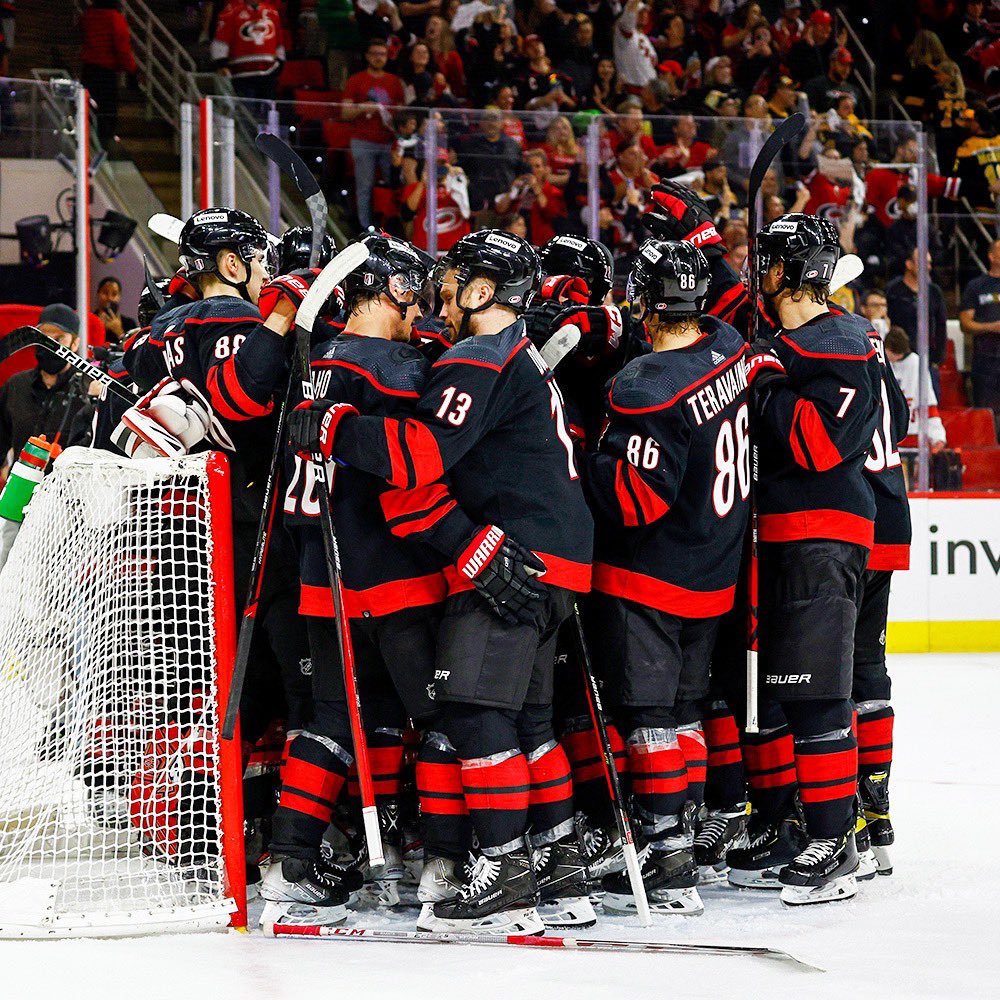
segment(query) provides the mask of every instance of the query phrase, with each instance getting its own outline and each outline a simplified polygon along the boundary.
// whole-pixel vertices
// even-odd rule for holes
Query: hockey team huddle
[[[884,637],[891,571],[908,566],[909,514],[898,448],[909,412],[872,326],[826,303],[840,248],[836,228],[816,216],[788,214],[757,233],[752,249],[761,298],[751,301],[700,198],[669,180],[655,187],[644,221],[651,234],[630,261],[625,302],[612,303],[612,255],[597,241],[558,235],[539,250],[510,233],[482,230],[461,238],[439,261],[394,236],[364,235],[367,258],[342,280],[312,330],[313,399],[291,396],[282,437],[284,466],[260,594],[246,593],[268,468],[294,363],[295,317],[320,269],[309,267],[309,230],[290,230],[277,250],[258,221],[233,209],[200,210],[184,224],[179,269],[113,373],[145,394],[135,406],[102,400],[94,442],[137,457],[219,449],[230,459],[237,601],[257,601],[257,622],[282,670],[289,734],[261,892],[267,921],[339,925],[366,882],[388,886],[406,877],[407,817],[415,817],[422,849],[417,929],[536,935],[551,927],[589,927],[604,913],[636,913],[585,672],[595,674],[650,909],[656,914],[701,914],[700,885],[777,890],[786,905],[849,899],[862,879],[891,874],[888,785],[893,721]],[[386,864],[371,866],[361,832],[350,710],[320,514],[317,460],[325,467]],[[747,630],[757,629],[760,681],[757,732],[747,731]],[[354,823],[353,858],[332,857],[326,838],[335,814]],[[252,665],[241,702],[245,735],[266,712]],[[755,505],[757,551],[750,544],[751,502]],[[336,253],[326,239],[320,266]]]

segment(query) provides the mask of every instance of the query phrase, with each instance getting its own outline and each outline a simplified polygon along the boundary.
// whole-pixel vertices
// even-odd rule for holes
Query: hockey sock
[[[770,820],[778,820],[792,812],[796,775],[793,739],[786,724],[774,729],[764,730],[757,734],[743,734],[742,750],[753,808]]]
[[[642,727],[634,730],[630,735],[627,746],[634,801],[643,833],[654,845],[657,837],[679,826],[688,792],[685,758],[674,729]]]
[[[554,842],[574,832],[574,811],[573,788],[569,761],[563,747],[553,739],[526,754],[530,781],[528,818],[532,843],[537,846]]]
[[[587,716],[566,721],[569,730],[562,735],[561,742],[571,764],[576,807],[582,810],[589,816],[611,819],[611,809],[608,788],[599,739],[591,721]],[[607,729],[616,767],[621,780],[627,772],[628,760],[625,745],[619,730],[614,724],[608,724]]]
[[[696,721],[677,726],[677,740],[685,758],[688,790],[688,801],[694,802],[696,812],[704,802],[707,764],[706,738],[701,721]]]
[[[528,813],[530,777],[527,760],[518,749],[511,749],[480,758],[461,760],[461,777],[467,807],[483,853],[489,855],[507,854],[523,845]]]
[[[463,790],[461,768],[454,750],[444,735],[436,732],[427,732],[419,748],[416,766],[416,781],[425,851],[432,855],[461,859],[467,856],[471,842],[471,824]]]
[[[894,712],[892,706],[885,701],[860,703],[857,707],[857,733],[859,774],[864,777],[877,772],[889,773],[893,755],[893,738]]]
[[[328,738],[304,730],[292,744],[288,755],[279,803],[273,819],[272,850],[275,854],[286,854],[298,857],[317,858],[323,834],[329,824],[337,798],[344,785],[349,767],[354,762],[351,754],[339,744]]]
[[[377,729],[368,736],[369,759],[372,776],[373,788],[377,799],[382,798],[398,798],[402,790],[402,777],[404,753],[402,730],[386,727]],[[352,799],[360,799],[360,789],[356,763],[350,769],[348,780],[348,793]]]
[[[745,802],[748,798],[737,724],[726,703],[719,701],[712,702],[707,706],[704,722],[704,731],[708,750],[705,795],[706,805],[711,809],[727,809]]]

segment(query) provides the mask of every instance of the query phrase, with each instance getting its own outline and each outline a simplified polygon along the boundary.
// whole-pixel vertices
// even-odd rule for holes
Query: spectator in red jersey
[[[708,143],[697,138],[697,126],[692,115],[679,116],[673,126],[674,134],[674,142],[666,146],[660,153],[655,165],[660,169],[664,176],[673,176],[701,167],[706,160],[717,155],[717,151]]]
[[[616,154],[619,149],[636,142],[640,145],[648,160],[654,160],[659,154],[659,148],[645,129],[646,124],[640,99],[634,96],[629,96],[618,105],[612,129],[607,133],[611,153]]]
[[[799,16],[802,7],[801,0],[785,0],[783,15],[773,24],[773,36],[776,47],[782,56],[787,55],[792,45],[800,39],[805,29],[805,25]]]
[[[509,85],[503,85],[497,91],[493,103],[502,115],[502,132],[515,141],[522,151],[526,146],[526,137],[524,127],[520,118],[513,113],[514,108],[515,96],[513,87]]]
[[[230,77],[234,89],[239,96],[260,101],[272,100],[276,97],[278,76],[285,59],[285,51],[282,42],[280,16],[275,6],[267,0],[230,0],[221,12],[210,49],[211,57],[221,74]]]
[[[124,72],[136,78],[138,69],[132,50],[128,25],[120,9],[119,0],[96,0],[81,16],[82,45],[81,50],[81,82],[97,106],[97,128],[99,141],[104,149],[109,150],[116,137],[119,100],[119,74]]]
[[[558,186],[565,186],[570,170],[579,160],[580,151],[573,128],[568,118],[561,116],[552,121],[546,132],[546,140],[541,147],[547,157],[552,173],[551,181]]]
[[[461,58],[456,48],[454,35],[448,21],[436,14],[428,18],[424,39],[429,48],[438,71],[443,74],[452,94],[458,98],[465,98],[466,92],[465,69]]]
[[[769,26],[767,19],[763,16],[760,4],[754,0],[735,11],[730,22],[722,31],[721,42],[723,52],[735,59],[741,58],[744,44],[752,37],[754,29],[760,25]]]
[[[437,209],[436,216],[437,250],[439,255],[451,248],[459,239],[471,232],[468,182],[461,168],[449,164],[446,150],[440,150],[437,171]],[[403,190],[404,218],[413,218],[412,243],[425,251],[428,246],[428,233],[426,171],[426,161],[421,161],[418,181]]]
[[[374,38],[369,40],[365,55],[368,68],[348,78],[344,96],[342,113],[345,120],[354,123],[350,145],[355,172],[355,190],[359,227],[364,230],[371,225],[371,199],[377,170],[381,171],[384,180],[390,176],[393,135],[391,128],[390,109],[404,104],[404,89],[402,79],[385,71],[389,48],[383,40]]]

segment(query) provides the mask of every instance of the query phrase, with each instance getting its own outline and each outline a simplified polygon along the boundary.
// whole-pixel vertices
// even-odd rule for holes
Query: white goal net
[[[125,934],[225,926],[244,905],[239,745],[219,739],[234,645],[228,475],[225,459],[215,453],[135,462],[76,447],[64,452],[36,492],[0,577],[0,937]]]

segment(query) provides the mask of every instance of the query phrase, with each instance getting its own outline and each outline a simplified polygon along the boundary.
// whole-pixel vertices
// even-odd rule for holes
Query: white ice
[[[822,975],[755,958],[546,952],[471,946],[404,945],[326,940],[292,941],[229,933],[107,941],[9,942],[0,944],[0,995],[3,999],[128,1000],[330,1000],[334,998],[556,1000],[711,997],[715,1000],[831,997],[846,1000],[922,997],[1000,997],[1000,884],[995,837],[1000,821],[1000,776],[994,763],[1000,701],[1000,655],[891,656],[896,724],[891,806],[897,834],[893,876],[864,883],[853,901],[789,911],[772,895],[708,889],[704,894],[707,912],[700,918],[660,917],[650,932],[603,920],[589,934],[596,937],[622,933],[664,940],[759,944],[782,948],[828,970]]]

